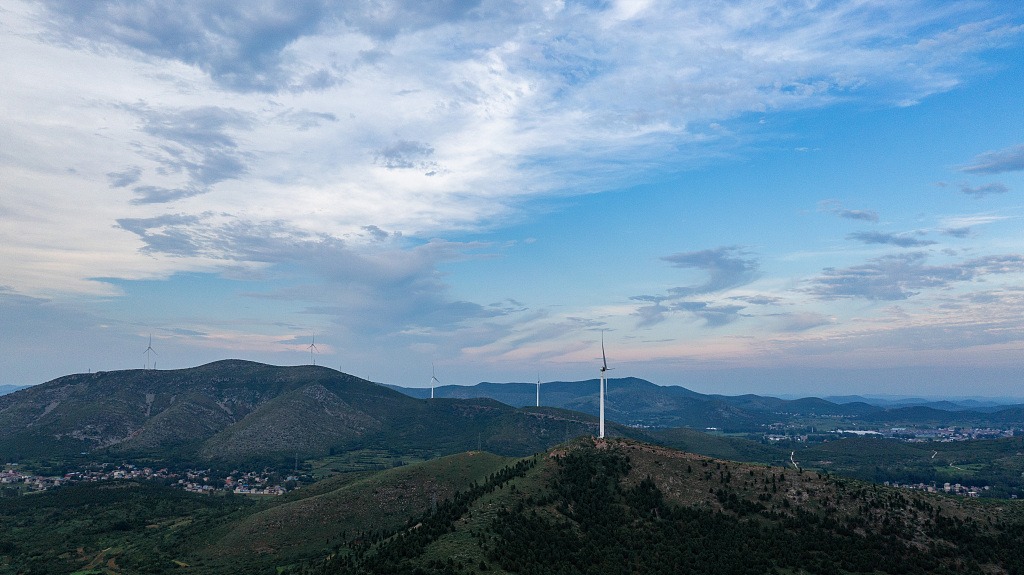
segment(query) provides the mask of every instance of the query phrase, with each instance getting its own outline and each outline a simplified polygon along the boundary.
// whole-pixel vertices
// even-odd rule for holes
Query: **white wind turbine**
[[[538,377],[536,387],[536,407],[540,406],[539,398],[540,392],[540,387],[541,383],[540,378],[538,373]]]
[[[432,362],[432,373],[430,382],[431,390],[431,399],[434,399],[434,392],[435,384],[440,384],[439,380],[435,377],[434,366]]]
[[[310,346],[306,349],[309,349],[311,356],[311,364],[315,366],[316,365],[315,360],[314,352],[318,354],[318,350],[315,345],[315,334],[311,334],[312,340]]]
[[[603,331],[602,329],[601,338],[602,360],[602,365],[600,369],[599,418],[599,438],[605,438],[605,402],[606,380],[606,372],[610,369],[607,365],[604,344]]]
[[[152,336],[150,333],[149,337],[149,341],[148,346],[144,352],[143,352],[146,357],[146,369],[149,369],[150,352],[155,355],[158,355],[152,347]],[[155,368],[155,361],[154,363],[154,370]]]

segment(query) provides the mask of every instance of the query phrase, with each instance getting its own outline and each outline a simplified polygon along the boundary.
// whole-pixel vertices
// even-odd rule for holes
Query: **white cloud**
[[[979,226],[997,222],[1009,219],[1008,215],[984,214],[977,214],[954,216],[945,217],[941,219],[941,226],[945,228],[961,228]]]
[[[14,2],[0,9],[0,32],[12,57],[0,59],[5,135],[0,155],[0,255],[5,263],[2,282],[20,294],[117,294],[114,286],[91,278],[164,278],[183,271],[237,273],[239,269],[264,270],[300,259],[310,246],[326,246],[361,274],[346,303],[312,300],[320,311],[340,310],[396,330],[500,314],[486,306],[456,300],[438,278],[437,265],[460,256],[450,243],[428,243],[434,235],[498,224],[529,197],[599,191],[715,156],[734,141],[727,124],[747,114],[806,109],[855,98],[886,103],[920,99],[958,84],[973,54],[1004,41],[1017,31],[968,3],[842,1],[809,5],[785,1],[695,2],[627,1],[591,6],[581,4],[413,3],[339,4],[320,2],[186,2],[172,8],[157,2]],[[703,265],[684,258],[675,263],[708,271],[708,284],[680,288],[690,295],[740,285],[754,277],[753,263],[733,256]],[[682,310],[721,325],[737,317],[738,305],[681,301]],[[379,287],[395,297],[417,290],[408,306],[388,315],[381,296],[361,298]],[[370,227],[408,239],[400,248],[382,254]],[[840,216],[875,221],[876,213],[847,211]]]

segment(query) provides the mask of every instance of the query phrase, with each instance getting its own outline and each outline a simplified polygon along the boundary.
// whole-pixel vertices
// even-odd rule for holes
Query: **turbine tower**
[[[439,380],[435,376],[434,368],[434,364],[432,362],[432,373],[430,382],[431,390],[431,394],[430,398],[434,400],[434,394],[435,384],[440,384]]]
[[[152,336],[150,333],[149,337],[149,341],[148,346],[144,352],[143,352],[146,357],[146,363],[145,368],[149,369],[150,352],[155,355],[158,355],[152,347]],[[154,370],[155,368],[155,360],[154,362]]]
[[[539,373],[536,388],[536,407],[540,406],[539,398],[541,381],[540,380]]]
[[[599,438],[605,438],[605,402],[606,380],[606,372],[609,370],[606,359],[603,334],[604,330],[602,330],[601,335],[602,365],[600,369],[599,416]]]
[[[318,350],[315,345],[315,334],[311,334],[312,340],[310,346],[306,349],[309,349],[311,356],[311,364],[315,366],[316,365],[315,360],[314,352],[318,354]]]

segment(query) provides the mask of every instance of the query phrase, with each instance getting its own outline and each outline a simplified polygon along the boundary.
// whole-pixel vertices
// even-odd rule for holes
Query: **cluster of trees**
[[[725,480],[715,495],[727,512],[669,504],[650,476],[628,489],[621,480],[631,468],[625,456],[595,450],[580,450],[562,458],[551,490],[558,494],[553,510],[520,506],[498,516],[487,544],[488,557],[507,571],[526,574],[619,573],[767,573],[793,570],[820,573],[983,573],[988,565],[998,565],[1010,572],[1020,572],[1022,558],[1017,545],[1023,525],[1003,525],[991,530],[970,519],[944,517],[935,509],[935,519],[924,525],[933,544],[929,550],[910,544],[922,526],[907,520],[907,510],[915,505],[904,497],[875,499],[875,492],[861,491],[863,520],[838,521],[833,517],[795,507],[783,513],[738,497]]]
[[[0,537],[0,574],[9,567],[13,572],[27,574],[73,573],[95,559],[114,560],[116,565],[128,572],[163,573],[181,569],[175,561],[200,546],[209,530],[251,510],[255,503],[242,497],[214,497],[197,495],[147,482],[122,481],[90,484],[75,484],[38,494],[0,500],[0,524],[4,524],[4,532]]]

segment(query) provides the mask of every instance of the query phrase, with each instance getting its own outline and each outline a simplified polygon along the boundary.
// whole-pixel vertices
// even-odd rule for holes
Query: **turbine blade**
[[[605,351],[603,334],[603,330],[602,329],[601,336],[601,340],[602,358],[603,366],[604,370],[607,370],[607,364]]]

